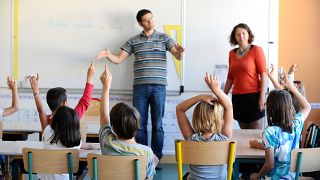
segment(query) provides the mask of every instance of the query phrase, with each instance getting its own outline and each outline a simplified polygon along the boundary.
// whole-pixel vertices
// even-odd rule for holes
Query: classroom
[[[316,0],[305,1],[297,0],[263,0],[259,1],[251,0],[227,0],[223,1],[213,0],[200,0],[195,3],[191,0],[163,1],[138,0],[134,3],[129,0],[97,0],[94,4],[83,0],[58,1],[40,0],[23,1],[19,0],[2,0],[0,4],[0,89],[0,109],[11,106],[13,96],[7,84],[7,76],[12,76],[17,85],[19,106],[18,111],[6,117],[0,117],[0,132],[4,135],[21,133],[29,141],[37,142],[42,139],[42,131],[39,119],[39,115],[34,98],[34,93],[30,85],[29,78],[39,73],[39,96],[47,114],[52,113],[46,101],[46,94],[49,89],[55,87],[64,87],[67,91],[68,105],[72,108],[76,106],[84,90],[87,72],[90,63],[94,60],[95,72],[92,84],[94,84],[92,99],[100,99],[103,91],[100,76],[106,63],[112,75],[112,83],[110,89],[110,108],[121,102],[132,104],[133,98],[133,92],[135,56],[130,56],[120,64],[113,63],[106,58],[96,59],[98,52],[106,48],[112,53],[119,53],[121,48],[129,38],[140,33],[143,28],[137,23],[136,14],[140,9],[151,9],[156,30],[169,35],[184,48],[182,61],[177,60],[173,53],[167,52],[166,93],[165,106],[162,123],[164,133],[162,155],[160,163],[162,170],[157,170],[154,179],[175,179],[179,176],[175,157],[176,149],[175,140],[185,138],[180,130],[176,112],[177,105],[198,94],[208,94],[212,93],[204,80],[205,72],[217,76],[222,82],[219,86],[223,89],[227,79],[229,51],[236,47],[232,47],[229,42],[229,37],[233,27],[240,23],[247,23],[255,35],[253,44],[263,48],[267,69],[273,64],[276,73],[283,69],[287,71],[292,64],[298,65],[293,79],[303,82],[307,92],[306,96],[312,110],[304,123],[302,134],[302,144],[307,136],[307,128],[313,122],[320,127],[320,97],[317,91],[320,87],[319,72],[314,68],[319,67],[320,54],[316,53],[319,48],[319,43],[314,39],[319,39],[319,31],[320,3]],[[242,169],[239,164],[248,161],[248,155],[262,165],[264,161],[264,151],[257,151],[249,147],[249,139],[256,138],[261,139],[262,129],[249,133],[251,138],[237,138],[236,160],[233,166],[233,179],[238,179]],[[87,139],[95,139],[96,144],[99,133],[99,118],[87,112],[80,122],[86,124]],[[233,120],[233,135],[243,136],[238,120]],[[268,95],[274,87],[269,79],[266,84],[266,101]],[[151,112],[149,118],[147,128],[147,136],[152,137]],[[194,108],[190,108],[186,113],[186,117],[191,120]],[[90,152],[80,150],[80,162]],[[242,146],[252,151],[248,154],[238,149]],[[265,128],[268,124],[265,116],[262,121]],[[188,171],[188,166],[183,166],[183,174]],[[232,95],[231,90],[228,95],[231,100]],[[151,146],[151,137],[147,142]],[[10,155],[3,152],[0,155]],[[88,174],[84,179],[90,179]]]

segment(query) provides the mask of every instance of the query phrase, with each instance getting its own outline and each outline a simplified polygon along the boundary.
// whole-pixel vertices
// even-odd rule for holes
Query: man
[[[164,134],[162,124],[162,119],[164,114],[166,93],[166,87],[167,83],[166,79],[167,73],[167,64],[166,51],[170,51],[178,60],[181,60],[184,50],[182,46],[176,44],[174,40],[166,34],[157,32],[155,29],[154,21],[152,12],[150,10],[142,9],[137,14],[136,18],[139,24],[144,29],[141,33],[131,38],[121,47],[121,51],[117,54],[111,54],[108,48],[98,53],[97,59],[104,57],[108,58],[112,62],[118,64],[120,63],[133,53],[135,55],[134,68],[133,99],[133,105],[139,112],[141,116],[140,126],[136,135],[136,141],[141,144],[148,145],[148,137],[147,130],[148,114],[149,104],[151,109],[152,132],[151,143],[151,148],[158,158],[161,159],[163,146]]]

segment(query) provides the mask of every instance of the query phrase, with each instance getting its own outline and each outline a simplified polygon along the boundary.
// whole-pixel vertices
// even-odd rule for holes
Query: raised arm
[[[129,55],[126,51],[122,50],[117,54],[112,54],[107,47],[106,49],[101,51],[97,54],[96,59],[100,59],[104,57],[109,59],[112,63],[118,64],[124,61]]]
[[[280,84],[275,76],[274,66],[275,65],[271,64],[270,71],[268,69],[268,76],[272,83],[275,89],[280,90],[284,88],[280,85]]]
[[[109,93],[111,85],[112,80],[112,76],[108,68],[107,64],[106,63],[104,72],[101,74],[100,78],[102,85],[101,103],[100,108],[100,126],[102,127],[103,125],[110,124],[109,107]]]
[[[31,87],[33,91],[34,98],[36,105],[39,116],[40,121],[42,130],[43,131],[48,124],[48,122],[44,107],[41,100],[39,88],[38,87],[39,75],[37,72],[37,76],[33,76],[29,78],[29,80]]]
[[[11,106],[4,109],[3,112],[3,117],[10,115],[14,113],[18,110],[18,99],[17,88],[16,83],[14,79],[10,77],[7,77],[7,84],[12,93],[12,102]]]
[[[232,137],[233,127],[233,108],[232,103],[229,98],[219,87],[219,80],[215,77],[206,73],[205,77],[205,81],[208,86],[217,97],[218,98],[218,102],[224,107],[224,114],[223,116],[224,122],[222,130],[222,133],[228,137]]]
[[[294,81],[295,73],[296,69],[297,70],[299,66],[298,64],[292,64],[289,69],[288,74],[289,79],[292,81]]]
[[[172,54],[173,55],[174,55],[177,60],[181,60],[183,56],[184,50],[184,49],[181,45],[177,44],[171,48],[170,51]]]
[[[186,114],[186,110],[187,112],[192,106],[201,101],[208,102],[206,103],[212,104],[211,100],[212,101],[217,99],[214,96],[210,95],[199,95],[194,97],[193,97],[182,102],[176,106],[176,114],[179,127],[184,139],[188,139],[194,132],[193,128],[192,127]]]
[[[283,82],[282,82],[285,87],[293,94],[299,103],[301,107],[301,112],[303,115],[303,122],[306,119],[309,114],[311,110],[311,105],[309,103],[298,90],[294,85],[292,81],[288,78],[287,74],[284,71],[284,77]]]
[[[77,113],[79,119],[81,120],[81,119],[86,111],[87,111],[88,107],[89,107],[92,96],[94,86],[93,83],[95,73],[95,69],[94,62],[93,60],[89,67],[87,71],[87,76],[86,85],[83,94],[75,108],[75,110]]]

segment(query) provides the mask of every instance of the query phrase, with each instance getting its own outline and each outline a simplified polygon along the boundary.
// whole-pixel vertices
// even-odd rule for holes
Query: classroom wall
[[[293,62],[300,65],[298,70],[297,70],[295,79],[303,81],[305,84],[307,93],[307,97],[310,103],[312,103],[313,108],[307,120],[317,121],[320,124],[320,82],[319,78],[320,76],[319,66],[320,68],[320,32],[320,0],[280,0],[279,5],[279,66],[283,66],[287,70]]]

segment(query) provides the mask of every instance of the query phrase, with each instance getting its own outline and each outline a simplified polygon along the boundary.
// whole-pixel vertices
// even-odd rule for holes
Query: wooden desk
[[[14,156],[20,158],[22,157],[22,149],[26,147],[31,148],[40,148],[38,149],[44,148],[43,142],[37,141],[0,141],[0,155],[6,155],[5,169],[6,179],[10,179],[10,170],[9,166],[10,156]],[[88,152],[89,153],[94,153],[101,154],[101,150],[88,150],[80,149],[79,152],[79,160],[82,161],[86,161]]]
[[[39,133],[39,139],[41,142],[41,136],[42,132],[41,130],[41,126],[40,122],[26,122],[8,121],[2,121],[3,130],[3,134],[26,134]]]
[[[262,129],[237,129],[233,131],[233,135],[232,139],[237,141],[236,148],[236,159],[234,165],[233,179],[239,179],[239,164],[242,163],[263,163],[264,161],[265,155],[265,151],[263,150],[256,149],[250,148],[249,144],[249,140],[254,139],[261,139],[262,137]]]

